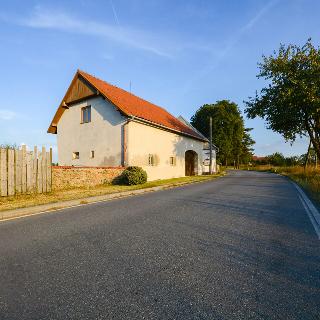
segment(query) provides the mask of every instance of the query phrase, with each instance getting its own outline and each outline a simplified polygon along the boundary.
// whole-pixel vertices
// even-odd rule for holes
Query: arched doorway
[[[198,161],[198,156],[196,152],[192,150],[187,150],[185,153],[185,175],[188,176],[192,176],[197,174],[198,170],[198,165],[197,167]]]

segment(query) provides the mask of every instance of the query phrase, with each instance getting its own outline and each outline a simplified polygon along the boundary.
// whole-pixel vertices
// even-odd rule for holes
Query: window
[[[79,152],[73,152],[73,158],[72,156],[73,160],[78,159],[79,159]]]
[[[87,123],[91,122],[91,106],[89,106],[81,108],[81,123]]]
[[[90,158],[94,158],[94,151],[91,151],[90,154]]]
[[[171,166],[175,166],[176,164],[176,157],[172,156],[169,158],[169,162]]]
[[[153,166],[154,164],[154,156],[151,154],[149,154],[148,159],[148,164],[149,166]]]

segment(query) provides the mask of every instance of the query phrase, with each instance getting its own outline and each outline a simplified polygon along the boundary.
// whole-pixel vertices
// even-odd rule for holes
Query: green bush
[[[131,166],[125,169],[120,177],[119,181],[121,184],[130,185],[135,185],[142,184],[147,182],[147,173],[140,167],[135,166]]]

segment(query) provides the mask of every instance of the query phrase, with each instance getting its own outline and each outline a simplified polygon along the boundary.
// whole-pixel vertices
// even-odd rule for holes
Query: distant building
[[[267,162],[267,157],[262,156],[258,156],[254,155],[252,158],[252,161],[255,162]]]
[[[59,165],[70,166],[141,166],[147,171],[149,180],[177,177],[188,175],[197,175],[208,171],[208,139],[199,132],[183,119],[178,119],[160,107],[82,71],[78,70],[58,108],[48,129],[48,133],[57,134],[58,154]]]

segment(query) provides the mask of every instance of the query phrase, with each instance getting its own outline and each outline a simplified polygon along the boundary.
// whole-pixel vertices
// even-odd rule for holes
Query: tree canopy
[[[281,45],[279,50],[269,57],[263,56],[263,61],[259,64],[259,73],[256,77],[266,79],[267,85],[254,98],[250,97],[246,104],[246,113],[249,118],[261,117],[265,120],[268,128],[281,134],[287,141],[294,142],[297,136],[309,136],[314,149],[320,158],[320,49],[314,47],[310,38],[304,45],[300,47],[296,45]]]
[[[254,143],[250,135],[251,129],[247,129],[245,128],[243,119],[237,105],[233,102],[226,100],[216,101],[216,104],[206,104],[198,109],[191,119],[191,124],[204,135],[208,138],[210,137],[210,117],[212,117],[212,128],[213,134],[212,141],[219,149],[217,156],[218,161],[219,161],[226,165],[229,163],[236,163],[237,165],[241,162],[247,163],[252,158],[252,146]]]

